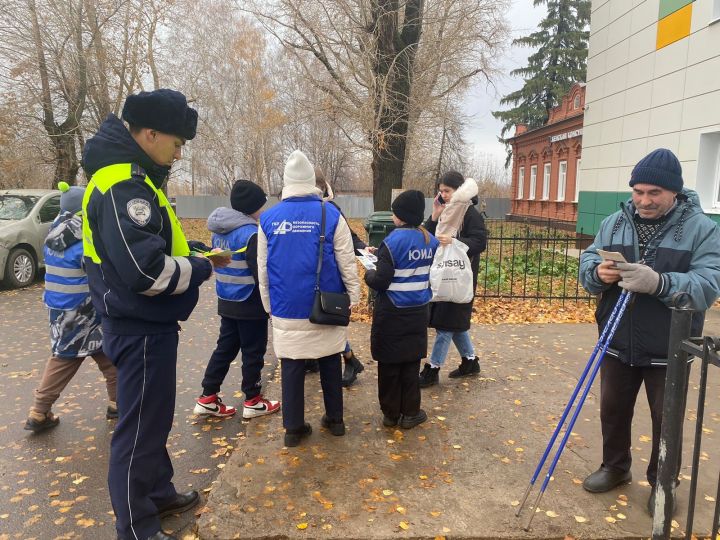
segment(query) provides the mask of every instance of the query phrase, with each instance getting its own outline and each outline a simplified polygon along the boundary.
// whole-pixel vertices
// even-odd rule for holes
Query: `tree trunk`
[[[28,0],[27,4],[31,19],[33,40],[36,50],[39,74],[42,88],[41,101],[43,112],[43,125],[53,145],[55,156],[55,170],[52,187],[56,188],[60,181],[65,181],[74,186],[79,166],[75,143],[75,136],[83,113],[87,91],[87,67],[82,38],[83,0],[78,0],[75,14],[68,41],[74,43],[77,55],[76,92],[64,94],[67,117],[60,125],[56,120],[49,82],[49,72],[35,0]]]
[[[376,74],[375,93],[376,120],[378,127],[378,132],[371,136],[373,152],[372,168],[373,176],[373,193],[375,210],[390,210],[392,189],[401,189],[405,162],[409,116],[409,107],[415,56],[422,29],[422,15],[424,0],[408,0],[404,7],[404,12],[402,29],[398,28],[399,12],[400,7],[397,0],[378,0],[374,7],[374,35],[376,42],[375,64],[373,70]]]
[[[373,144],[373,158],[371,164],[373,176],[373,199],[375,211],[390,210],[391,203],[392,189],[401,189],[403,176],[406,145],[406,136],[393,137],[391,142],[386,147],[382,147],[378,144]]]
[[[55,157],[55,169],[52,188],[57,189],[59,181],[64,181],[71,185],[75,185],[75,181],[79,168],[79,164],[77,156],[75,138],[74,133],[58,133],[52,137]]]

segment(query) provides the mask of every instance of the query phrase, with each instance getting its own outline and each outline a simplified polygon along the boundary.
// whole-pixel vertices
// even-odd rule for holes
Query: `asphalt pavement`
[[[0,290],[0,398],[5,405],[0,411],[0,539],[46,540],[59,539],[115,539],[114,520],[106,483],[109,448],[114,422],[104,419],[107,397],[102,376],[92,359],[87,359],[52,410],[61,418],[58,428],[36,435],[23,429],[32,396],[49,354],[47,310],[42,302],[42,283],[23,290]],[[174,425],[168,443],[175,470],[174,482],[178,490],[198,489],[205,496],[234,447],[242,444],[248,423],[239,417],[227,419],[197,418],[192,412],[206,363],[214,347],[219,326],[213,282],[204,286],[198,306],[180,334],[177,391]],[[225,400],[234,405],[242,404],[240,389],[240,365],[232,365],[225,388]],[[187,532],[194,529],[195,514],[190,512],[178,517],[170,517],[162,523],[168,531],[183,531],[181,537],[193,537]],[[268,354],[263,377],[269,381],[274,375],[276,363],[273,354]]]

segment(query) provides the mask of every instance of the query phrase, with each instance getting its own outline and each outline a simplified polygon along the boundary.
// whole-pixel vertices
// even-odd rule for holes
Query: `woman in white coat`
[[[325,409],[321,424],[334,435],[344,435],[341,356],[347,342],[346,327],[319,325],[310,322],[309,317],[313,304],[319,248],[322,206],[325,211],[325,242],[320,283],[322,291],[347,292],[353,305],[359,301],[360,287],[350,229],[337,208],[330,204],[322,204],[322,194],[316,186],[313,166],[301,151],[296,150],[290,156],[285,166],[281,202],[265,212],[261,218],[258,236],[258,265],[260,292],[265,309],[271,314],[274,350],[281,363],[283,407],[283,419],[286,446],[297,446],[301,439],[312,432],[312,428],[304,419],[304,359],[318,359]]]

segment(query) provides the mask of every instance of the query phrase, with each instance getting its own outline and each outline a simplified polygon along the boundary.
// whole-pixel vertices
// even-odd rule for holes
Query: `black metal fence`
[[[687,517],[685,527],[685,538],[692,538],[694,529],[695,505],[700,468],[700,460],[709,366],[720,367],[720,337],[690,338],[690,329],[693,310],[678,308],[673,310],[671,323],[669,349],[670,353],[666,377],[662,430],[660,444],[661,449],[658,470],[658,481],[653,518],[652,540],[670,539],[672,518],[676,500],[677,479],[679,472],[682,449],[682,437],[691,364],[688,359],[693,356],[701,360],[696,419]],[[709,539],[717,539],[720,527],[720,477],[718,477],[717,492]],[[705,532],[697,537],[706,537]]]
[[[496,298],[573,301],[584,300],[590,301],[592,297],[581,286],[578,279],[580,253],[591,243],[592,239],[575,232],[575,223],[535,219],[515,221],[489,219],[485,221],[488,229],[488,246],[481,259],[478,277],[478,296],[485,298]]]

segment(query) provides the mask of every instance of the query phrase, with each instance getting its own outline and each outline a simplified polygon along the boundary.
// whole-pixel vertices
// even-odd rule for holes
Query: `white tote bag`
[[[429,279],[433,296],[431,301],[438,302],[467,303],[473,299],[473,276],[470,261],[467,255],[468,246],[454,238],[452,244],[445,246],[440,246],[436,252],[430,271]]]

